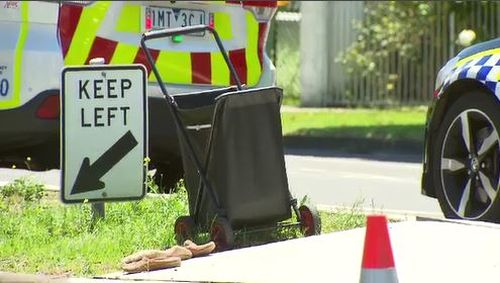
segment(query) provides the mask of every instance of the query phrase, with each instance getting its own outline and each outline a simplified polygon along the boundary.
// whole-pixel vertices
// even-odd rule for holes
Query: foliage
[[[37,183],[31,179],[24,177],[26,178],[15,179],[14,182],[6,184],[6,185],[0,188],[0,198],[7,201],[12,202],[17,202],[21,201],[30,202],[39,201],[45,194],[44,189],[46,187],[42,184]]]
[[[270,28],[269,37],[267,43],[267,51],[276,68],[276,85],[283,89],[284,99],[283,104],[290,105],[296,105],[300,104],[300,68],[297,67],[300,66],[300,22],[279,20],[275,16]],[[289,6],[280,8],[281,11],[286,8],[290,11],[293,11],[293,4],[301,2],[292,2]]]
[[[497,36],[495,27],[498,21],[492,12],[497,10],[499,2],[489,1],[363,1],[363,14],[359,20],[353,20],[353,28],[357,38],[344,50],[338,53],[335,61],[340,65],[345,73],[352,78],[353,86],[347,84],[342,103],[349,104],[361,96],[366,97],[368,104],[374,97],[378,97],[376,103],[390,104],[411,102],[413,95],[419,97],[423,94],[430,94],[432,86],[430,82],[444,62],[469,45],[492,38]],[[399,100],[404,97],[411,101]],[[361,93],[357,88],[364,89]]]
[[[7,192],[3,190],[0,202],[0,270],[9,272],[38,273],[56,276],[95,276],[120,270],[121,258],[143,249],[164,249],[175,244],[173,226],[177,217],[188,214],[187,193],[180,182],[175,194],[167,195],[150,194],[140,201],[107,203],[105,218],[92,221],[91,208],[88,203],[71,205],[64,205],[60,203],[56,193],[44,194],[30,193],[34,191],[38,192],[43,185],[22,179],[6,186]],[[264,234],[237,233],[236,238],[241,246],[249,246],[279,240],[284,240],[301,236],[297,231],[284,228]],[[333,214],[323,214],[327,221],[323,221],[329,232],[338,230],[358,227],[360,217],[355,211],[346,217],[343,213],[338,218]],[[20,205],[12,205],[10,199],[17,195],[24,196],[18,199]],[[202,234],[200,239],[206,241],[208,236]],[[330,224],[336,221],[340,224]]]
[[[328,233],[338,231],[363,227],[366,225],[366,217],[359,209],[355,207],[351,210],[343,209],[337,209],[334,213],[322,212],[320,213],[322,221],[322,225],[323,233]]]
[[[54,275],[76,275],[83,276],[94,275],[112,272],[120,269],[120,262],[123,257],[141,249],[162,249],[175,243],[173,232],[173,224],[176,218],[187,213],[187,197],[185,191],[181,190],[172,196],[160,195],[153,197],[147,197],[141,201],[110,203],[106,203],[106,217],[95,222],[92,221],[91,207],[87,204],[67,205],[60,204],[58,199],[50,196],[44,197],[41,202],[21,206],[21,209],[14,207],[5,201],[0,201],[0,261],[0,270],[6,271],[32,273],[42,273]]]
[[[288,105],[298,105],[300,102],[300,69],[296,67],[300,65],[299,48],[290,41],[284,41],[283,38],[293,38],[289,36],[285,36],[280,39],[278,44],[279,48],[279,55],[276,59],[277,79],[277,85],[283,89],[283,97],[284,99],[283,104]],[[285,33],[292,33],[292,29],[284,25],[279,25],[283,28],[279,29]]]
[[[357,39],[344,51],[339,53],[336,60],[344,66],[347,73],[356,73],[365,76],[369,74],[381,75],[379,63],[387,59],[390,55],[395,54],[401,59],[407,59],[413,62],[418,62],[422,55],[420,51],[423,45],[424,37],[429,36],[437,23],[445,19],[449,22],[448,15],[452,14],[455,20],[448,24],[455,24],[453,37],[457,38],[460,32],[467,28],[478,34],[477,41],[485,40],[492,31],[487,31],[483,25],[477,26],[471,20],[472,3],[465,1],[448,2],[418,1],[365,1],[364,18],[360,21],[354,21],[353,26],[358,35]],[[480,5],[483,12],[493,8],[487,1],[481,1]],[[453,41],[449,43],[459,45],[458,41]]]
[[[378,72],[377,61],[387,59],[392,52],[398,52],[400,57],[408,58],[413,60],[417,59],[417,52],[421,45],[421,37],[425,34],[429,32],[436,20],[435,6],[431,3],[427,2],[405,1],[393,1],[389,2],[366,2],[364,9],[365,18],[361,21],[354,21],[354,29],[358,33],[358,37],[356,41],[337,57],[337,61],[344,65],[348,73],[358,73],[364,76],[373,72]]]

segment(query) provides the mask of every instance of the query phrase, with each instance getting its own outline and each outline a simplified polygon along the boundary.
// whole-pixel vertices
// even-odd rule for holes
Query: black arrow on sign
[[[105,152],[91,165],[88,157],[84,158],[80,169],[72,189],[71,191],[71,195],[75,194],[103,189],[106,184],[99,179],[102,177],[122,159],[135,147],[138,143],[130,130],[114,144]]]

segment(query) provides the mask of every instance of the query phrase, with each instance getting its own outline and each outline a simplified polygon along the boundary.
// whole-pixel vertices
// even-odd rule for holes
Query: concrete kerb
[[[291,135],[283,137],[283,143],[285,148],[312,149],[322,149],[342,151],[346,153],[361,154],[377,152],[383,152],[403,154],[421,154],[424,148],[423,141],[405,140],[389,140],[366,138],[338,137],[318,137],[304,136]]]
[[[72,277],[56,276],[52,276],[33,274],[26,274],[6,272],[0,272],[0,282],[21,283],[123,283],[137,281],[135,280],[123,280],[117,279],[95,278],[80,278]],[[166,282],[164,281],[152,281],[148,280],[147,283],[155,283]],[[167,281],[171,283],[176,283],[176,281]]]
[[[316,208],[320,211],[331,213],[342,212],[352,212],[361,214],[365,215],[382,214],[386,216],[390,220],[398,221],[402,221],[429,220],[445,220],[444,216],[440,212],[439,214],[433,213],[428,213],[415,211],[405,210],[399,210],[383,209],[360,207],[353,207],[330,205],[324,205],[318,204]]]

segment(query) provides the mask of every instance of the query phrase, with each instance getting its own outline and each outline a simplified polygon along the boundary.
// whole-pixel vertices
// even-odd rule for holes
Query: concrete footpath
[[[365,228],[352,230],[270,244],[215,254],[202,258],[191,259],[183,262],[181,267],[177,268],[128,275],[121,273],[109,274],[101,278],[106,280],[184,282],[355,282],[359,282],[360,270],[364,244]],[[498,282],[500,278],[500,230],[499,225],[465,222],[431,221],[408,221],[389,224],[389,230],[399,283],[423,282]]]
[[[365,228],[363,228],[292,240],[214,254],[209,256],[182,261],[182,267],[134,274],[115,273],[93,278],[53,278],[36,275],[17,274],[0,272],[0,282],[69,282],[73,283],[88,282],[94,283],[169,282],[328,282],[359,282],[365,234]],[[500,281],[500,225],[476,222],[456,221],[416,221],[413,220],[389,224],[389,232],[399,283],[444,282],[479,282],[484,283]]]

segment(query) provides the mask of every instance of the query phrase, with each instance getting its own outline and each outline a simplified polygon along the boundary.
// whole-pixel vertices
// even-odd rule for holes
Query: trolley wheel
[[[315,206],[307,205],[303,205],[299,207],[300,223],[304,236],[320,235],[321,231],[321,219],[318,211]]]
[[[215,242],[216,246],[216,251],[223,251],[232,249],[234,245],[234,238],[233,231],[229,222],[226,218],[217,217],[211,227],[210,236],[211,240]]]
[[[181,216],[175,220],[174,230],[177,244],[182,245],[183,244],[185,240],[190,239],[194,236],[195,228],[195,224],[194,219],[190,216]]]

